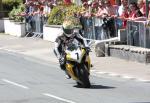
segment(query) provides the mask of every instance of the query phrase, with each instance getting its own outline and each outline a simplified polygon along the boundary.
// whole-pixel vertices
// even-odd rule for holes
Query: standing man
[[[118,15],[121,16],[126,8],[128,8],[128,0],[121,0],[121,4],[118,9]]]

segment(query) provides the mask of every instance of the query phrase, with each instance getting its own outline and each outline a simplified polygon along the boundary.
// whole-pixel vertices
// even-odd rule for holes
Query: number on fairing
[[[79,58],[79,54],[78,53],[74,53],[77,55],[77,61]]]

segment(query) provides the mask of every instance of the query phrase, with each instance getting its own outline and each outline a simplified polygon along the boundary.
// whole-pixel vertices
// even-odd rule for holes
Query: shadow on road
[[[114,87],[108,86],[98,85],[91,85],[91,88],[88,89],[113,89],[117,87]]]
[[[86,89],[113,89],[117,87],[114,87],[108,86],[98,85],[91,85],[91,87]],[[83,87],[76,85],[73,87],[82,88],[83,88]]]

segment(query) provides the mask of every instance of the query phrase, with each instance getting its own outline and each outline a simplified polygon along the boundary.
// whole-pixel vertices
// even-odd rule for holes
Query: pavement
[[[150,83],[150,64],[146,64],[130,61],[125,60],[113,57],[96,57],[94,50],[91,51],[90,55],[92,63],[95,66],[91,69],[92,75],[93,75],[101,77],[103,75],[105,75],[109,77],[115,77],[120,78],[133,80],[143,82]],[[58,61],[53,52],[54,44],[53,42],[45,41],[39,38],[20,37],[15,37],[10,35],[4,34],[0,34],[0,50],[6,50],[12,52],[21,54],[33,57],[39,59],[43,61],[52,62],[58,64]]]

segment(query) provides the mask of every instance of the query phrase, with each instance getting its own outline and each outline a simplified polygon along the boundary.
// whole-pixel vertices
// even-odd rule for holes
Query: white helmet
[[[72,21],[71,20],[67,20],[65,21],[64,21],[62,25],[63,33],[65,36],[70,37],[71,37],[74,31],[74,26]]]

